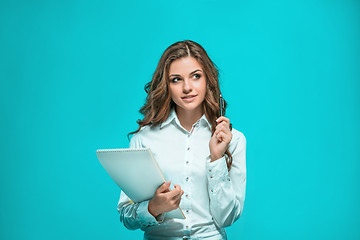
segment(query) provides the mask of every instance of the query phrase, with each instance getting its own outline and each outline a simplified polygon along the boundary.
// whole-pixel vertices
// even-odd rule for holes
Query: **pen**
[[[224,116],[225,109],[224,106],[225,108],[224,104],[225,106],[224,98],[223,100],[221,93],[220,96],[219,102],[220,108],[220,116]],[[232,125],[230,122],[229,128],[230,126],[230,132],[232,129]]]
[[[220,116],[224,116],[224,98],[223,100],[221,93],[220,95],[219,103],[220,107]]]

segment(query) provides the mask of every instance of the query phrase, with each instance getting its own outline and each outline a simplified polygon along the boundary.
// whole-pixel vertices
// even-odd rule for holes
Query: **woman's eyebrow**
[[[203,71],[199,69],[197,69],[195,70],[188,75],[191,75],[196,72],[199,71]],[[175,76],[180,76],[182,75],[176,74],[172,74],[168,77]]]

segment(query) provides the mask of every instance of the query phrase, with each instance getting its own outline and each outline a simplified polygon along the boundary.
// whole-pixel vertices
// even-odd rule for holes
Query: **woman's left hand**
[[[209,145],[211,157],[211,162],[212,162],[219,159],[223,157],[225,153],[232,138],[232,134],[230,128],[230,123],[229,119],[223,116],[222,116],[216,120],[218,123],[216,127],[216,129],[210,140]]]

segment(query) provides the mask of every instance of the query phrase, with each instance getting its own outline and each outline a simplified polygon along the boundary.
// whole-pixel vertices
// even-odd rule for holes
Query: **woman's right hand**
[[[171,211],[178,208],[181,200],[181,197],[184,192],[181,188],[180,185],[175,184],[174,186],[175,188],[170,191],[169,190],[169,186],[171,185],[171,181],[167,182],[166,184],[166,182],[157,189],[152,199],[149,201],[148,208],[149,213],[156,217],[160,214],[162,213]]]

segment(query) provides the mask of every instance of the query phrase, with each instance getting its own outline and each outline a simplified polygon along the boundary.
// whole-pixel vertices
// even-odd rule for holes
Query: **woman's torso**
[[[173,111],[168,120],[164,123],[155,127],[145,126],[140,131],[142,147],[151,149],[167,181],[171,180],[172,189],[174,184],[179,184],[184,192],[180,203],[180,207],[187,219],[179,219],[165,218],[164,222],[158,225],[143,228],[146,239],[166,237],[175,236],[182,238],[184,236],[192,236],[192,240],[196,236],[200,239],[213,235],[212,239],[226,239],[225,231],[222,229],[218,229],[213,220],[210,210],[209,197],[207,188],[206,167],[206,157],[210,155],[209,147],[209,143],[211,136],[211,127],[204,115],[197,123],[195,123],[190,131],[185,130],[180,124]]]

